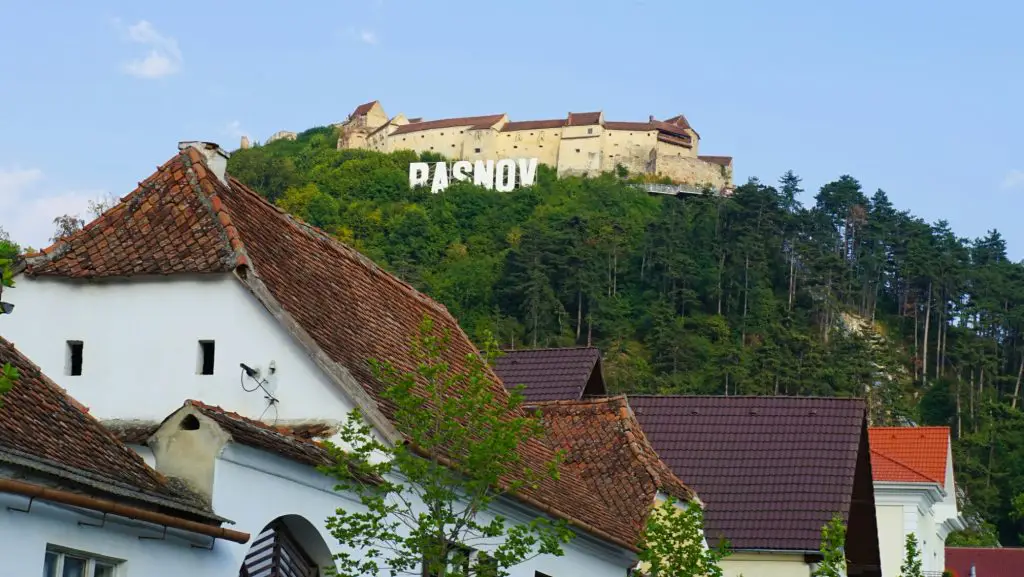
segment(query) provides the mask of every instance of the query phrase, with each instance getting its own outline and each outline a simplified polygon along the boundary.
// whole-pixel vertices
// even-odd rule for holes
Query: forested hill
[[[596,345],[604,351],[608,383],[618,391],[670,393],[869,396],[874,425],[911,423],[953,426],[959,486],[968,494],[968,511],[995,526],[1003,544],[1019,543],[1015,498],[1024,488],[1024,418],[1019,407],[1024,351],[1024,266],[1008,260],[1005,243],[996,231],[980,239],[961,239],[942,221],[930,224],[892,205],[883,191],[865,191],[851,176],[841,176],[816,192],[802,193],[799,177],[789,172],[775,183],[751,181],[729,196],[655,197],[631,188],[627,174],[557,180],[542,167],[535,187],[502,194],[458,183],[439,195],[408,188],[408,166],[415,154],[335,150],[336,134],[319,127],[291,140],[234,152],[228,171],[278,205],[353,246],[449,307],[472,337],[491,330],[505,347]],[[979,531],[951,539],[986,543],[995,537],[987,522]]]

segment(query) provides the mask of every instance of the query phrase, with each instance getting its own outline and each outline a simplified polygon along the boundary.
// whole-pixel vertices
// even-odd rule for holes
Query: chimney
[[[210,142],[190,141],[180,141],[177,148],[182,151],[190,147],[194,148],[203,154],[207,166],[216,176],[220,181],[226,185],[228,184],[226,170],[229,154],[221,148],[218,144]]]
[[[653,123],[655,121],[655,117],[653,115],[649,115],[649,122]]]

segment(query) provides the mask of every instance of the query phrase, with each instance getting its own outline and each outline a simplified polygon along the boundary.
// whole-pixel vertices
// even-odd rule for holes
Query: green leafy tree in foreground
[[[923,577],[921,556],[916,537],[912,532],[906,536],[905,547],[905,556],[904,561],[901,567],[901,577]]]
[[[356,494],[366,511],[338,509],[327,521],[327,528],[347,551],[359,551],[358,556],[343,552],[336,555],[337,573],[343,576],[418,574],[422,562],[428,574],[447,577],[505,576],[508,568],[541,554],[562,555],[562,548],[574,535],[564,522],[538,518],[525,523],[512,522],[490,508],[497,497],[535,485],[543,474],[557,479],[557,459],[545,464],[546,471],[533,471],[520,458],[517,446],[542,433],[540,420],[519,410],[521,395],[496,392],[485,367],[498,354],[494,341],[488,338],[483,356],[468,353],[462,371],[448,364],[449,330],[437,331],[429,318],[424,318],[410,351],[417,366],[408,373],[385,361],[369,361],[375,375],[384,386],[381,395],[393,409],[392,420],[406,440],[395,445],[378,441],[357,410],[352,412],[340,432],[341,446],[327,445],[337,464],[323,469],[338,481],[336,489]],[[481,552],[470,562],[469,549]]]
[[[653,577],[721,577],[723,573],[718,563],[729,554],[727,541],[723,540],[716,549],[710,549],[705,546],[703,531],[703,509],[694,503],[678,508],[675,499],[671,497],[660,506],[655,508],[648,517],[641,539],[639,559],[646,572]]]
[[[820,548],[823,558],[813,573],[813,577],[845,577],[846,573],[845,547],[846,529],[840,515],[836,514],[822,529],[822,540]]]
[[[14,286],[12,267],[13,261],[20,252],[19,246],[11,242],[6,232],[0,227],[0,296],[4,287],[10,287]],[[18,369],[6,362],[0,369],[0,408],[3,403],[2,396],[13,387],[18,377]]]

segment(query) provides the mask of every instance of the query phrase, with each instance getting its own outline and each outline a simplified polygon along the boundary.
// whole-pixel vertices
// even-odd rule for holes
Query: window
[[[479,153],[481,152],[481,148],[475,148],[474,151],[475,153]]]
[[[100,558],[89,554],[67,551],[48,547],[45,556],[43,572],[43,577],[114,577],[118,562],[108,559]]]
[[[198,351],[197,374],[206,375],[214,375],[215,343],[213,340],[201,340],[197,342],[199,346]]]
[[[576,153],[580,153],[580,149],[578,148],[576,149],[575,150]]]
[[[593,128],[588,128],[587,131],[588,134],[593,134]]]
[[[66,366],[65,375],[78,376],[82,375],[83,352],[84,342],[75,340],[70,340],[66,342]]]

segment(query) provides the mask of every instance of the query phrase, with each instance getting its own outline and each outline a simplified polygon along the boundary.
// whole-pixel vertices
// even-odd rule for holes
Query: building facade
[[[951,532],[965,529],[966,525],[958,510],[949,427],[872,427],[869,432],[876,507],[878,521],[880,554],[884,577],[899,577],[905,554],[905,540],[907,535],[914,534],[921,554],[922,570],[927,577],[939,577],[946,566],[945,541]]]
[[[699,155],[700,136],[682,114],[662,121],[651,117],[646,122],[621,122],[605,120],[603,112],[570,113],[562,119],[513,121],[505,114],[455,118],[426,121],[418,118],[408,119],[403,113],[389,118],[378,100],[358,106],[344,122],[334,125],[341,130],[337,148],[367,149],[385,153],[400,150],[436,153],[453,160],[490,160],[504,158],[537,158],[539,162],[556,168],[559,175],[593,175],[623,166],[634,174],[667,177],[676,183],[722,190],[732,188],[732,157]]]
[[[331,481],[316,471],[317,448],[292,437],[313,428],[321,438],[335,438],[330,430],[356,406],[383,441],[401,439],[378,396],[380,388],[367,360],[387,360],[401,367],[415,366],[407,350],[425,314],[452,334],[448,362],[457,369],[476,349],[446,309],[328,235],[287,215],[225,173],[227,153],[211,143],[181,143],[180,151],[118,204],[79,231],[19,264],[15,288],[5,289],[4,299],[17,303],[17,314],[6,316],[0,330],[65,387],[163,477],[179,479],[210,503],[214,512],[236,522],[233,528],[252,535],[251,543],[218,542],[214,550],[220,575],[242,572],[258,543],[280,539],[296,542],[311,570],[343,550],[325,528],[325,519],[338,508],[358,507],[355,498],[334,491]],[[543,555],[511,570],[514,577],[532,577],[538,572],[555,577],[583,573],[597,577],[620,577],[637,562],[633,528],[612,514],[575,471],[565,470],[558,480],[548,479],[500,502],[500,512],[510,519],[527,521],[542,514],[567,520],[578,532],[561,557]],[[536,469],[555,455],[555,449],[536,439],[521,456]],[[505,394],[501,382],[493,379],[494,394]]]

